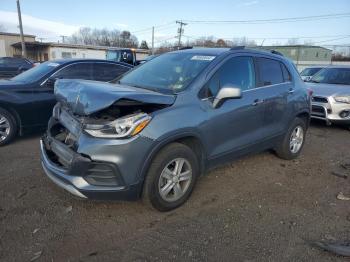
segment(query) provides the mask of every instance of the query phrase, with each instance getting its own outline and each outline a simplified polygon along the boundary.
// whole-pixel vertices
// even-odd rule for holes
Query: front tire
[[[275,149],[275,151],[278,157],[283,158],[281,159],[289,160],[297,158],[300,154],[305,142],[306,130],[307,130],[305,121],[304,120],[300,118],[296,118],[291,125],[285,135],[281,141],[277,146]]]
[[[193,190],[199,174],[199,169],[198,160],[194,152],[187,146],[180,143],[171,143],[160,150],[152,162],[145,180],[143,192],[143,201],[160,211],[169,211],[178,207],[188,200]]]
[[[18,128],[16,123],[12,115],[7,111],[1,108],[0,109],[0,146],[7,144],[13,140],[17,133]]]

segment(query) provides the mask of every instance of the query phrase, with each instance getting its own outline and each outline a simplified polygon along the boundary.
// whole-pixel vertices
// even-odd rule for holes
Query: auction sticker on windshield
[[[216,56],[208,56],[196,55],[192,57],[191,60],[207,61],[211,61],[216,58],[214,57]]]

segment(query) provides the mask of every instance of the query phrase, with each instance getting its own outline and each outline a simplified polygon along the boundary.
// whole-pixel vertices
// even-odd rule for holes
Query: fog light
[[[106,164],[98,163],[100,164],[95,164],[91,165],[89,169],[87,170],[87,174],[84,178],[89,184],[97,186],[117,186],[121,184],[118,178],[117,170],[110,165]]]
[[[343,110],[345,111],[340,112],[339,116],[342,118],[348,118],[350,115],[350,110]]]

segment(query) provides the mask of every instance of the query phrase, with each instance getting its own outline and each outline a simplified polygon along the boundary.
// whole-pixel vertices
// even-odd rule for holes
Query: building
[[[106,48],[93,46],[74,45],[59,43],[32,42],[31,42],[26,42],[27,58],[37,61],[41,62],[51,60],[65,58],[86,58],[105,59],[106,57],[105,52]],[[16,43],[12,44],[14,51],[14,55],[20,55],[22,50],[21,45],[21,41]]]
[[[107,50],[115,50],[119,48],[102,46],[82,45],[73,44],[57,43],[31,42],[26,42],[27,56],[30,59],[41,62],[50,60],[66,58],[81,58],[106,59],[106,54]],[[141,49],[135,49],[137,59],[144,59],[144,57],[148,55],[149,51]],[[15,56],[21,54],[21,41],[16,43],[12,44],[14,51]]]
[[[0,32],[0,57],[11,57],[16,56],[14,52],[15,51],[12,45],[21,41],[21,39],[20,34],[3,32]],[[35,36],[33,35],[24,35],[24,38],[26,42],[30,43],[35,42]],[[18,55],[21,56],[21,54]]]
[[[298,45],[293,45],[289,46],[263,46],[262,48],[270,50],[274,50],[280,52],[285,56],[293,60],[299,70],[301,70],[308,66],[323,65],[327,65],[331,64],[332,54],[332,50],[320,46]]]

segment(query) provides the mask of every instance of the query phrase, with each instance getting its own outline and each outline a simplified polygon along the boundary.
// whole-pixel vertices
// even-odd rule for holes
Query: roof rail
[[[273,54],[280,55],[281,56],[285,56],[283,54],[275,50],[274,50],[269,51]]]
[[[240,50],[245,49],[245,46],[236,46],[234,47],[233,47],[229,50]]]
[[[182,47],[178,49],[180,50],[193,49],[193,46],[188,46],[186,47]]]

